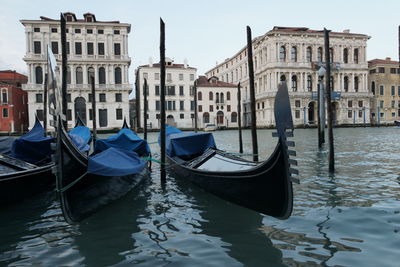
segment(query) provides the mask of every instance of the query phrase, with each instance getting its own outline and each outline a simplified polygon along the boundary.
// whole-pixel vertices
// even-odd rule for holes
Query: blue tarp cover
[[[183,132],[176,128],[171,126],[166,126],[166,152],[170,157],[177,156],[189,156],[197,154],[204,152],[207,148],[216,148],[216,145],[212,133],[201,133],[187,132]]]
[[[20,137],[15,140],[12,146],[12,157],[34,164],[42,164],[50,161],[52,151],[50,145],[55,139],[51,137],[45,137],[44,129],[37,119],[34,126],[30,131],[24,135]]]
[[[86,140],[81,137],[81,136],[77,134],[73,134],[72,131],[68,134],[72,141],[75,145],[80,151],[85,152],[89,151],[90,147],[86,141]],[[80,125],[79,127],[81,127]]]
[[[96,140],[94,152],[98,153],[107,149],[111,147],[120,148],[130,151],[133,151],[140,155],[146,155],[150,153],[150,149],[146,141],[142,139],[138,136],[131,130],[127,128],[123,128],[115,135],[110,136],[106,139],[102,139]]]
[[[10,156],[11,156],[12,152],[11,153],[12,145],[13,143],[16,138],[14,137],[0,137],[0,154],[4,154]]]
[[[122,149],[112,147],[104,151],[93,156],[89,157],[88,166],[88,173],[105,176],[119,176],[130,175],[135,174],[143,170],[147,163],[139,157],[137,153],[129,151]]]
[[[75,127],[68,133],[80,136],[83,140],[85,144],[88,144],[90,142],[91,138],[91,133],[89,128],[85,126],[77,126]]]

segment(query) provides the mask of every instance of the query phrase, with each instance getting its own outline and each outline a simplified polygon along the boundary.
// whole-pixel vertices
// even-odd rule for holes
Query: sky
[[[119,0],[112,1],[100,0],[95,1],[89,0],[0,0],[0,70],[9,69],[27,74],[26,64],[22,59],[26,51],[24,27],[19,21],[23,19],[39,20],[41,16],[58,19],[60,12],[74,12],[78,18],[83,18],[83,14],[87,12],[94,13],[99,21],[119,20],[121,22],[131,24],[131,31],[128,38],[129,52],[132,62],[130,68],[130,83],[134,84],[134,70],[140,65],[148,64],[150,56],[156,63],[159,59],[159,18],[163,19],[166,26],[166,56],[174,59],[175,63],[183,63],[186,58],[191,67],[197,68],[197,74],[201,75],[219,63],[232,56],[246,45],[246,26],[251,26],[253,38],[264,34],[275,26],[304,27],[321,31],[324,27],[333,31],[342,31],[349,28],[351,32],[366,34],[372,38],[367,42],[367,60],[389,57],[398,61],[398,35],[400,0],[336,0],[332,1],[296,0],[275,1],[265,0],[205,0],[201,1],[187,0]]]

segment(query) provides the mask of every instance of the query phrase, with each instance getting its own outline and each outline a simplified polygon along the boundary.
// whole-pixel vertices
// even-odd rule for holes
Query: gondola
[[[293,203],[292,181],[298,181],[291,175],[299,172],[289,166],[298,164],[295,160],[289,158],[289,155],[295,155],[295,150],[289,150],[287,146],[294,146],[294,141],[288,141],[286,137],[293,137],[293,124],[287,87],[285,83],[281,83],[275,98],[275,117],[277,133],[272,134],[279,139],[272,154],[267,160],[259,162],[252,162],[217,149],[211,133],[190,133],[181,132],[175,128],[167,127],[166,132],[166,139],[167,163],[171,171],[207,191],[226,200],[248,208],[263,214],[269,215],[281,219],[286,219],[291,215]]]
[[[68,223],[73,223],[78,222],[89,216],[104,206],[124,195],[144,179],[148,174],[147,163],[138,156],[134,151],[130,151],[116,147],[110,147],[102,151],[98,151],[88,156],[77,148],[63,127],[60,116],[59,115],[57,126],[57,160],[56,189],[59,194],[63,215]]]
[[[394,124],[396,126],[400,126],[400,121],[396,121],[395,119]]]

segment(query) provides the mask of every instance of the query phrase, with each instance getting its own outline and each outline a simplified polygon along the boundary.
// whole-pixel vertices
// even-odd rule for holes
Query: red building
[[[9,70],[0,71],[0,132],[5,133],[22,132],[27,131],[28,127],[28,109],[27,100],[28,102],[27,92],[22,90],[22,84],[27,83],[28,77],[17,72]]]

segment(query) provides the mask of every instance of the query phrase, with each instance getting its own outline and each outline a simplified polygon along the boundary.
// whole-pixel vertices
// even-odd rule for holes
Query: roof
[[[207,78],[206,76],[199,76],[199,78],[197,80],[197,86],[200,87],[232,87],[236,88],[238,86],[235,84],[225,82],[219,81],[217,77],[214,76],[208,79]]]
[[[324,31],[322,30],[313,30],[306,27],[290,27],[274,26],[272,30],[271,30],[266,34],[276,32],[299,33],[306,33],[323,34]],[[356,33],[350,33],[350,30],[345,30],[342,32],[336,32],[332,31],[331,30],[330,35],[346,35],[353,36],[368,37],[368,35]]]
[[[169,65],[164,66],[167,68],[174,69],[195,69],[194,70],[197,68],[189,67],[188,64],[186,68],[184,64],[177,64],[173,63],[175,64]],[[160,68],[160,64],[158,63],[154,63],[156,64],[152,64],[152,66],[148,65],[142,65],[138,67],[140,68]]]
[[[392,61],[391,58],[387,58],[385,59],[375,59],[368,61],[368,65],[379,65],[383,64],[392,65],[397,65],[398,67],[399,63],[398,61]]]
[[[93,17],[94,21],[92,22],[88,22],[89,23],[115,23],[119,24],[121,22],[117,21],[98,21],[93,13],[90,13],[88,12],[82,15],[85,17],[82,19],[77,19],[76,15],[74,13],[70,12],[63,12],[64,16],[67,15],[71,15],[74,17],[74,21],[71,21],[73,22],[87,22],[85,19],[88,15]],[[59,19],[52,19],[44,16],[40,16],[40,19],[46,21],[59,21]],[[66,22],[68,23],[72,22],[70,21]]]

